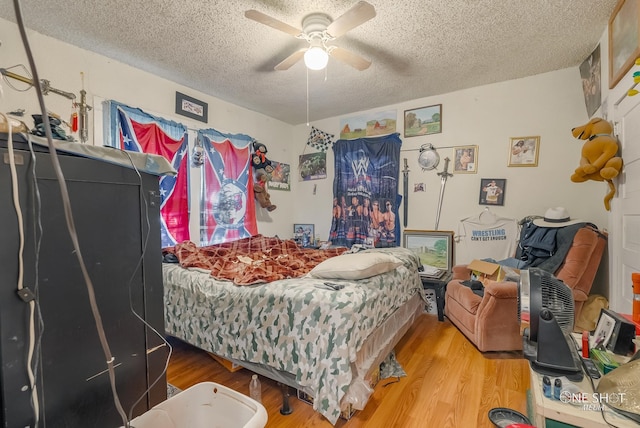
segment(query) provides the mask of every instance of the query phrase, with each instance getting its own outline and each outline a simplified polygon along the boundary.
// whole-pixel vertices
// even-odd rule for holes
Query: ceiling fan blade
[[[276,19],[256,10],[246,10],[245,13],[245,17],[289,34],[295,37],[299,36],[303,31],[290,25]]]
[[[307,48],[302,48],[295,52],[275,66],[274,69],[278,71],[282,71],[287,70],[297,62],[303,58],[304,54],[307,50]]]
[[[361,71],[365,70],[371,65],[371,61],[362,57],[359,55],[345,49],[338,47],[332,46],[329,50],[329,54],[333,57]]]
[[[327,33],[333,37],[336,38],[340,37],[348,31],[360,25],[376,16],[375,7],[365,1],[359,1],[356,5],[332,22],[327,28]]]

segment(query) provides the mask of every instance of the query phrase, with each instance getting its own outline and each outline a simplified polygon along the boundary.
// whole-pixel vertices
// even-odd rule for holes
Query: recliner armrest
[[[455,265],[452,269],[452,280],[460,280],[462,281],[467,280],[471,278],[471,270],[467,268],[467,265]]]
[[[487,294],[495,298],[500,299],[512,299],[518,297],[517,284],[511,281],[502,281],[498,282],[490,280],[486,280],[484,284],[485,299]]]

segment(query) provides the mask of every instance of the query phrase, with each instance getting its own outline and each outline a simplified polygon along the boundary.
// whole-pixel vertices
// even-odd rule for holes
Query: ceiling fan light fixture
[[[304,56],[304,60],[305,64],[309,69],[314,70],[320,70],[324,69],[327,65],[329,57],[328,53],[322,47],[316,46],[312,46],[305,52]]]

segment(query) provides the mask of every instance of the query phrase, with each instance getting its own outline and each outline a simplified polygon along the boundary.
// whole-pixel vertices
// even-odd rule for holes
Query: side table
[[[615,426],[621,428],[639,427],[637,423],[611,410],[606,404],[607,399],[618,399],[616,397],[594,395],[589,378],[586,374],[581,382],[573,382],[588,399],[588,403],[583,405],[564,402],[565,398],[558,400],[545,397],[542,391],[542,375],[529,368],[530,388],[527,395],[531,397],[527,404],[529,418],[534,426],[543,427],[592,428]],[[602,417],[601,407],[606,415],[606,420]],[[555,378],[551,377],[552,385]],[[562,382],[568,382],[565,377]]]
[[[421,275],[421,279],[424,289],[432,289],[435,291],[437,312],[439,322],[440,321],[444,321],[444,314],[445,296],[446,286],[452,277],[452,272],[446,272],[443,276],[437,279],[433,278],[426,277]]]

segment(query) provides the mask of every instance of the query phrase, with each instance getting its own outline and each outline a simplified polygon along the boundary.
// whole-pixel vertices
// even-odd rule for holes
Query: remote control
[[[344,284],[339,284],[328,282],[324,282],[323,284],[319,284],[315,285],[316,288],[320,288],[333,291],[337,291],[342,289],[344,288]]]
[[[338,290],[342,289],[346,285],[342,284],[335,283],[329,282],[324,282],[324,285],[333,289],[337,291]]]
[[[595,379],[599,379],[601,376],[600,372],[594,362],[589,358],[582,358],[585,367],[588,375],[592,378]]]

